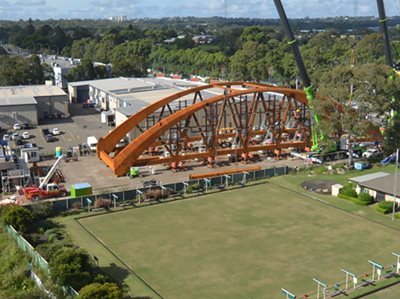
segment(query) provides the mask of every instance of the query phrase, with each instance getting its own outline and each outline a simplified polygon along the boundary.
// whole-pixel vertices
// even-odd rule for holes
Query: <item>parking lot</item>
[[[78,145],[86,142],[88,136],[95,136],[98,138],[107,134],[111,127],[100,123],[100,113],[92,108],[82,108],[82,106],[78,104],[70,104],[70,111],[71,117],[64,119],[49,119],[41,122],[39,126],[33,129],[25,130],[19,130],[20,134],[25,131],[30,132],[31,138],[25,141],[35,143],[36,143],[41,151],[41,155],[49,156],[55,154],[55,147],[61,147],[64,153],[69,147]],[[45,137],[41,130],[47,128],[51,133],[54,128],[58,128],[61,132],[61,135],[56,135],[53,142],[46,142]]]
[[[143,167],[140,171],[143,177],[131,179],[127,176],[123,177],[116,177],[110,169],[92,153],[91,155],[81,156],[78,161],[62,162],[60,167],[65,177],[67,190],[73,184],[85,182],[90,183],[93,187],[94,192],[98,193],[108,191],[114,189],[129,189],[141,187],[146,180],[155,179],[164,183],[169,183],[188,180],[190,173],[203,173],[226,169],[233,167],[238,168],[247,166],[240,163],[236,163],[231,165],[221,166],[216,169],[211,169],[194,162],[187,161],[187,171],[173,173],[164,165],[157,165],[153,167],[155,174],[150,174],[149,167]],[[25,131],[30,132],[31,138],[24,142],[36,143],[40,150],[41,156],[54,157],[53,159],[47,160],[39,163],[39,165],[52,165],[55,161],[55,154],[56,147],[61,147],[64,154],[69,147],[73,147],[86,142],[88,136],[95,136],[98,138],[108,133],[112,128],[100,122],[100,113],[93,108],[82,108],[82,104],[70,104],[70,111],[71,117],[67,119],[50,119],[42,122],[38,127],[29,130],[17,130],[21,134]],[[283,165],[300,166],[304,162],[300,160],[266,160],[256,163],[262,167],[278,167]],[[51,132],[53,128],[59,128],[62,134],[55,136],[55,142],[46,142],[45,137],[41,131],[46,128]],[[12,134],[15,131],[11,129],[4,133]],[[10,142],[11,147],[16,147],[15,142]]]

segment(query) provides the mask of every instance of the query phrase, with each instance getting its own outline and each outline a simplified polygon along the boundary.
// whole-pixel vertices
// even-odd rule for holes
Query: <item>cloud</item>
[[[190,0],[96,0],[0,0],[0,19],[26,19],[30,17],[41,18],[105,18],[118,15],[125,15],[129,18],[188,16],[204,17],[225,15],[225,1],[227,6],[226,12],[228,17],[273,18],[279,18],[273,1],[258,0],[210,0],[206,1]],[[356,16],[366,16],[377,15],[376,1],[358,1],[357,9],[355,10],[353,1],[343,0],[281,0],[289,18],[344,16],[353,16],[356,10]],[[388,16],[400,15],[400,1],[386,1],[386,12]]]
[[[41,6],[46,5],[46,1],[44,0],[17,0],[19,1],[15,1],[14,5],[19,6]]]

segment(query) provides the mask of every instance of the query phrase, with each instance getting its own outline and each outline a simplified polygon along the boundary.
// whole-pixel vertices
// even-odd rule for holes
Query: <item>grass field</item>
[[[365,299],[398,299],[400,296],[400,284],[397,285],[383,290],[377,293],[365,297]]]
[[[120,260],[115,259],[107,250],[80,226],[69,218],[62,220],[75,241],[99,258],[101,266],[129,285],[136,296],[157,296],[125,270],[122,261],[165,298],[283,298],[279,288],[284,287],[299,295],[316,289],[313,276],[330,284],[345,280],[340,268],[346,268],[358,274],[371,271],[367,259],[373,259],[383,264],[389,264],[394,262],[391,252],[400,250],[399,231],[310,199],[272,184],[266,184],[208,195],[189,200],[78,219],[81,224],[108,247]]]

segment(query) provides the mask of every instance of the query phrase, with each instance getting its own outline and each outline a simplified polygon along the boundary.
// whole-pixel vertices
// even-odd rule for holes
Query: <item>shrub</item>
[[[144,194],[145,199],[153,199],[158,200],[167,198],[170,196],[170,192],[169,190],[151,189],[149,190],[147,190]]]
[[[189,194],[195,191],[197,191],[201,189],[201,187],[200,183],[194,183],[196,184],[192,184],[187,187],[187,193],[189,193]]]
[[[375,208],[377,212],[381,213],[382,214],[387,214],[391,212],[392,212],[393,207],[393,203],[391,202],[383,201],[379,203],[378,203]]]
[[[372,202],[372,198],[370,194],[363,192],[361,192],[358,196],[358,200],[365,202]]]
[[[123,295],[121,290],[117,284],[113,283],[106,283],[102,284],[98,283],[93,283],[88,285],[87,285],[80,290],[79,293],[79,299],[122,299]]]
[[[54,215],[53,210],[52,203],[42,202],[38,201],[40,202],[34,202],[31,206],[32,212],[34,219],[46,219],[51,217]]]
[[[357,194],[354,188],[354,185],[350,183],[349,183],[345,185],[344,185],[340,191],[341,194],[351,197],[357,197]]]
[[[356,204],[358,205],[365,206],[369,205],[372,202],[370,201],[364,201],[360,200],[357,198],[349,196],[344,195],[344,194],[341,193],[337,195],[339,196],[337,197],[351,201]]]
[[[75,202],[72,204],[72,208],[76,210],[80,209],[81,208],[81,204],[79,202]]]
[[[111,200],[109,199],[97,198],[99,199],[96,199],[94,204],[94,208],[103,208],[107,210],[108,209],[111,207]]]
[[[24,232],[26,231],[33,220],[33,216],[31,212],[25,208],[21,206],[15,205],[10,205],[5,207],[2,211],[2,216],[1,214],[2,221],[4,224],[13,226],[14,228],[20,232]]]
[[[90,271],[92,270],[92,266],[91,261],[89,255],[85,252],[79,249],[73,248],[66,248],[64,247],[56,252],[53,256],[49,263],[51,275],[53,280],[57,283],[61,285],[71,285],[74,289],[79,289],[90,282]]]

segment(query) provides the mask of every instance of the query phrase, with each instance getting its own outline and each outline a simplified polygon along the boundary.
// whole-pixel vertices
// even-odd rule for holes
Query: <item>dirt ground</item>
[[[169,183],[189,180],[189,174],[195,174],[218,171],[226,169],[237,168],[245,168],[251,166],[258,165],[263,168],[272,167],[278,167],[286,165],[293,167],[305,165],[303,161],[298,159],[270,160],[267,159],[260,162],[248,164],[236,163],[232,163],[228,166],[221,166],[214,168],[209,168],[205,166],[200,166],[197,162],[187,163],[188,170],[179,172],[173,172],[162,165],[153,166],[156,174],[150,174],[148,167],[141,167],[140,172],[144,176],[132,179],[126,176],[122,177],[116,177],[110,169],[100,160],[94,154],[91,156],[85,156],[79,157],[79,161],[62,162],[60,168],[65,177],[67,189],[73,184],[87,182],[91,184],[95,193],[106,190],[127,189],[142,187],[143,182],[151,179],[155,179],[163,183]],[[52,163],[52,161],[47,161],[46,163]]]
[[[304,181],[301,185],[303,188],[309,191],[324,194],[331,194],[332,186],[333,185],[338,183],[334,181],[320,180],[307,180],[309,181]]]

